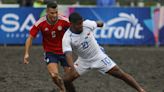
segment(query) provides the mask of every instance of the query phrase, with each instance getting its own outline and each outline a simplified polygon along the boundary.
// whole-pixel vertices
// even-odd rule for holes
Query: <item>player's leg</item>
[[[139,92],[146,92],[132,76],[122,70],[108,57],[102,62],[105,64],[106,64],[106,70],[105,69],[104,67],[105,72],[107,70],[108,70],[106,73],[113,76],[122,80],[129,85],[134,88]]]
[[[74,64],[75,70],[70,69],[70,70],[67,75],[65,75],[63,79],[66,86],[70,86],[69,85],[69,83],[72,82],[79,77],[81,77],[79,76],[85,73],[90,69],[87,67],[90,67],[84,64],[86,63],[84,63],[80,60],[76,60],[76,62]],[[81,62],[80,63],[80,61],[81,61]],[[67,88],[68,87],[66,87],[66,88]],[[70,90],[70,92],[71,92],[71,91]]]
[[[117,66],[113,60],[108,57],[107,57],[103,59],[99,62],[95,62],[95,65],[99,66],[99,71],[103,73],[106,73],[120,79],[124,81],[129,85],[138,90],[138,92],[145,92],[143,89],[136,81],[132,76],[127,73],[126,73]]]
[[[63,79],[65,82],[72,82],[79,77],[80,77],[79,73],[75,70],[69,69],[71,70],[67,73],[65,75]]]
[[[53,80],[53,81],[58,87],[60,91],[61,92],[65,92],[65,89],[63,81],[58,72],[58,64],[56,63],[49,63],[47,66],[48,70],[50,75]]]
[[[64,67],[65,74],[64,79],[64,83],[66,90],[66,92],[76,92],[75,88],[72,81],[75,80],[77,77],[78,79],[78,75],[76,78],[73,76],[76,76],[72,74],[71,73],[72,77],[68,75],[70,75],[71,70],[70,67]],[[71,78],[66,77],[68,76]],[[71,81],[69,81],[70,79]],[[72,78],[73,78],[73,79],[72,80]]]
[[[60,62],[64,69],[65,75],[68,75],[71,71],[71,70],[68,64],[67,63],[64,55],[60,55],[59,58]],[[64,82],[65,88],[66,88],[66,92],[76,92],[75,88],[73,84],[73,82]]]
[[[65,56],[59,55],[61,56],[57,56],[59,57],[58,60],[60,60],[61,65],[64,67],[65,76],[64,77],[68,79],[66,80],[72,81],[78,77],[79,77],[79,75],[77,71],[73,71],[69,66],[67,63],[66,58],[65,60]]]
[[[75,71],[69,68],[69,70],[67,70],[67,71],[63,77],[64,83],[66,90],[66,92],[76,92],[75,88],[73,84],[73,81],[79,77],[80,75]]]
[[[47,68],[50,75],[53,81],[57,86],[59,88],[60,92],[65,92],[65,88],[63,80],[59,74],[58,69],[58,62],[56,57],[55,54],[51,53],[46,53],[45,58],[45,60],[47,64]]]
[[[113,76],[122,80],[132,87],[134,88],[139,92],[146,92],[139,84],[132,76],[122,70],[117,66],[115,66],[107,72],[109,74]]]

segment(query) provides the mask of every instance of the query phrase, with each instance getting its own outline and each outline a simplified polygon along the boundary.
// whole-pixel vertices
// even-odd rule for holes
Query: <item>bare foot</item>
[[[58,92],[67,92],[65,90],[61,90]]]
[[[66,92],[66,90],[64,89],[60,89],[59,92]]]
[[[143,89],[142,89],[138,92],[147,92]]]

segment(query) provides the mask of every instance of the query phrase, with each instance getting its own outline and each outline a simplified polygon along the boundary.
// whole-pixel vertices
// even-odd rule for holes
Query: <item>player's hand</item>
[[[24,57],[24,64],[29,64],[29,54],[25,54]]]

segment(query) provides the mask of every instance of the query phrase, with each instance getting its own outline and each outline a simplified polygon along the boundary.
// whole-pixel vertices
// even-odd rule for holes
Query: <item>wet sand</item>
[[[32,46],[31,51],[30,64],[26,65],[22,64],[23,60],[24,48],[23,46],[11,46],[3,47],[5,46],[0,46],[0,92],[58,92],[54,90],[56,89],[56,88],[48,74],[47,70],[46,65],[43,60],[43,51],[41,46]],[[164,92],[164,47],[157,48],[153,47],[131,47],[107,46],[103,46],[106,50],[106,52],[123,70],[131,74],[147,91],[148,92]],[[109,75],[103,75],[97,71],[93,70],[85,74],[78,79],[74,81],[75,87],[76,85],[77,92],[137,92],[122,81],[113,77]],[[63,72],[62,68],[60,68],[60,72]]]

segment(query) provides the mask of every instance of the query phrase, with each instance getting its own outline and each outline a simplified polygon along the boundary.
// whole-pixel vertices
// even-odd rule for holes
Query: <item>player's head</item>
[[[76,12],[72,13],[71,13],[69,17],[69,20],[71,24],[71,26],[76,32],[81,33],[83,29],[83,19],[81,15]]]
[[[56,21],[58,17],[58,13],[57,4],[56,2],[49,2],[47,5],[47,12],[46,10],[47,14],[47,15],[49,19],[49,21],[53,22],[57,22]]]

